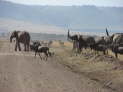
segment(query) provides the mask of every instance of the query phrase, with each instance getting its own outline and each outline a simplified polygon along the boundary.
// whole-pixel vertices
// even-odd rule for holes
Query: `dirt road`
[[[35,58],[34,57],[33,53],[29,52],[30,53],[20,52],[14,52],[13,47],[9,42],[4,42],[0,50],[0,92],[112,92],[111,90],[104,88],[96,83],[92,81],[87,78],[81,76],[72,72],[67,68],[58,63],[54,56],[52,59],[51,57],[48,61],[41,61],[39,57]]]

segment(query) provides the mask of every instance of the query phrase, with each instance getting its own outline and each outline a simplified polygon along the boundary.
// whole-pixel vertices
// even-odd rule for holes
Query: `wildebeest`
[[[87,41],[91,40],[87,38],[90,38],[88,37],[84,38],[86,37],[83,38],[83,35],[75,35],[71,36],[70,33],[69,29],[68,32],[68,39],[70,39],[73,43],[73,50],[74,50],[78,53],[80,53],[84,47],[86,50],[88,43],[87,45]]]
[[[90,47],[92,49],[96,51],[96,52],[100,51],[104,53],[105,55],[108,48],[108,46],[105,39],[103,38],[105,37],[100,36],[102,37],[98,36],[98,37],[94,37],[94,42],[95,40],[94,44],[91,44]]]
[[[78,41],[78,52],[80,53],[83,49],[84,48],[88,47],[87,46],[87,42],[83,39],[82,35],[80,35]]]
[[[109,37],[110,47],[111,50],[113,50],[111,51],[115,53],[116,58],[119,56],[116,54],[120,53],[118,54],[123,54],[123,33],[115,33],[110,36],[108,30],[106,29],[107,36]]]
[[[75,45],[75,46],[78,50],[78,52],[82,51],[83,48],[87,49],[85,48],[90,48],[96,51],[103,51],[105,55],[105,51],[106,51],[108,46],[106,46],[107,44],[105,39],[103,38],[105,37],[96,36],[82,35],[76,35],[70,36],[69,29],[68,31],[68,38],[72,40],[73,40],[73,45]]]
[[[73,50],[78,50],[78,35],[74,35],[72,36],[70,35],[70,31],[68,29],[68,32],[67,39],[73,42]]]
[[[109,35],[109,33],[107,29],[106,30],[107,36],[109,41],[110,41],[111,44],[119,44],[117,45],[123,44],[123,33],[115,33],[111,35]]]
[[[49,50],[49,47],[43,46],[41,45],[39,41],[36,41],[31,44],[30,45],[31,50],[35,52],[35,58],[36,56],[37,52],[42,60],[42,58],[40,54],[43,53],[45,54],[46,58],[45,58],[47,61],[48,56],[51,56],[55,53],[51,53]]]
[[[46,47],[39,46],[35,51],[35,58],[36,56],[37,52],[42,60],[41,54],[40,56],[40,53],[44,53],[46,57],[45,59],[47,60],[47,59],[50,54],[49,53],[49,49],[50,48]]]
[[[15,38],[16,38],[15,50],[16,52],[18,47],[19,51],[21,51],[20,43],[24,44],[24,51],[29,51],[30,38],[30,34],[28,32],[24,31],[15,31],[17,30],[13,31],[10,37],[10,42],[12,42],[12,39]]]
[[[38,41],[32,41],[34,42],[30,43],[30,49],[31,51],[35,51],[37,48],[37,47],[41,46],[40,42]]]
[[[122,46],[117,44],[114,45],[114,43],[111,47],[112,52],[116,53],[115,54],[115,57],[118,58],[118,53],[121,54],[123,54],[123,44]]]
[[[90,47],[94,50],[96,51],[94,52],[99,52],[97,51],[103,52],[104,56],[105,55],[108,48],[106,45],[100,44],[95,44]]]
[[[78,35],[74,34],[76,35],[71,36],[70,34],[70,30],[68,30],[68,35],[67,36],[68,38],[66,39],[73,41],[77,41],[78,39]]]
[[[79,52],[84,48],[87,49],[85,48],[90,48],[96,51],[101,51],[105,54],[109,47],[115,54],[117,58],[117,54],[119,53],[122,54],[122,50],[123,44],[122,46],[123,42],[123,33],[116,33],[110,36],[107,29],[106,28],[106,32],[107,36],[91,36],[79,35],[75,35],[71,36],[68,29],[68,39],[72,41],[73,43],[73,49],[77,49],[78,53]]]

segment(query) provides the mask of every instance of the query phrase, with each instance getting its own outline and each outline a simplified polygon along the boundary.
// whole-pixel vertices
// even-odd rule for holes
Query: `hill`
[[[0,1],[0,18],[5,18],[17,20],[26,21],[30,22],[34,24],[39,24],[52,25],[61,27],[65,28],[69,28],[68,27],[74,30],[75,29],[80,29],[81,31],[89,29],[98,30],[103,30],[107,27],[111,28],[113,30],[121,30],[123,29],[122,24],[123,26],[123,7],[105,7],[87,6],[43,6],[29,5],[25,5],[13,3],[5,1]]]

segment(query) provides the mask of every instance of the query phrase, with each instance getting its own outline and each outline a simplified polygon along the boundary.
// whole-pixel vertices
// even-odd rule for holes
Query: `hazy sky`
[[[67,5],[65,6],[70,5],[89,5],[104,6],[123,6],[123,0],[8,0],[6,1],[10,1],[23,4],[31,4],[46,5]]]

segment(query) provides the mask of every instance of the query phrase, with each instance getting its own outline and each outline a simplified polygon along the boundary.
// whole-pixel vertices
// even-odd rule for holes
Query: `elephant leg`
[[[29,51],[29,44],[27,44],[27,51]]]
[[[26,44],[24,44],[24,51],[26,51]]]
[[[17,42],[15,45],[15,51],[17,51]]]
[[[20,43],[18,43],[18,46],[20,52],[21,50]]]

